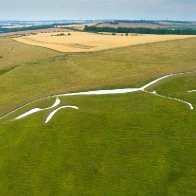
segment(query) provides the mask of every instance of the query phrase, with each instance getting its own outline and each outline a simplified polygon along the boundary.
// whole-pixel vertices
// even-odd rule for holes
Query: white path
[[[153,82],[150,82],[142,87],[140,88],[143,90],[144,90],[149,87],[162,80],[170,77],[181,75],[187,74],[196,73],[196,71],[191,71],[193,72],[185,72],[173,74],[171,74],[164,76],[152,81]]]
[[[7,113],[0,117],[0,120],[8,116],[21,109],[29,105],[39,101],[45,100],[50,98],[54,98],[54,96],[50,96],[46,97],[38,99],[35,100],[27,103],[19,107],[12,111]],[[56,95],[55,97],[57,97]]]
[[[44,98],[38,99],[32,102],[26,104],[20,107],[15,110],[8,113],[1,117],[0,118],[1,119],[9,115],[22,108],[38,101],[50,98],[57,98],[54,104],[50,107],[41,109],[42,108],[35,108],[21,115],[14,119],[20,119],[32,114],[40,111],[47,110],[54,108],[61,103],[59,97],[73,96],[92,95],[99,95],[118,94],[122,94],[136,92],[141,91],[150,92],[145,90],[149,87],[152,86],[162,80],[175,76],[187,74],[196,73],[196,71],[191,71],[193,72],[187,72],[172,74],[167,75],[154,80],[139,88],[128,88],[122,89],[104,90],[100,90],[83,92],[71,93],[62,94],[50,96]],[[182,102],[182,103],[186,104],[191,108],[189,109],[193,109],[193,108],[192,104],[189,103],[183,100],[182,100],[175,98],[167,97],[160,95],[159,95],[155,92],[154,92],[150,93],[163,98],[171,99]],[[64,106],[62,107],[66,107],[68,106]],[[55,114],[58,110],[54,113]],[[75,107],[77,106],[72,106]]]
[[[196,92],[196,90],[192,90],[188,91],[189,93],[194,92]]]
[[[57,109],[50,113],[45,122],[46,123],[48,123],[56,113],[57,112],[62,109],[66,108],[79,109],[78,107],[74,106],[64,106],[57,108]]]
[[[14,119],[16,119],[17,120],[25,117],[30,115],[34,113],[36,113],[40,111],[47,110],[54,108],[59,105],[61,101],[60,100],[58,97],[57,98],[54,104],[50,107],[41,109],[42,108],[35,108],[21,115]]]
[[[188,105],[191,110],[195,109],[194,108],[192,104],[186,101],[176,98],[169,97],[158,94],[155,90],[154,92],[144,91],[146,92],[160,97],[166,99],[174,100]]]

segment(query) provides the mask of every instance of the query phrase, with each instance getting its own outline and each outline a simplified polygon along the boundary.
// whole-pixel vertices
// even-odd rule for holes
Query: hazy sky
[[[183,20],[196,20],[196,0],[0,0],[0,19],[18,19],[23,20],[64,19],[160,19]]]

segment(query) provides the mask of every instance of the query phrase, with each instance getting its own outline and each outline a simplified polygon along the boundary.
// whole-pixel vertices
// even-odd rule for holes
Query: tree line
[[[120,27],[116,28],[112,27],[106,27],[88,26],[86,25],[84,29],[84,31],[91,32],[105,32],[122,33],[130,33],[147,34],[156,34],[161,35],[168,34],[185,35],[196,35],[196,30],[192,29],[170,29],[158,28],[154,29],[150,28],[130,28]]]
[[[6,33],[13,32],[24,31],[33,30],[46,29],[55,27],[55,25],[51,24],[53,25],[43,25],[35,26],[25,27],[11,28],[4,28],[0,27],[0,33]]]

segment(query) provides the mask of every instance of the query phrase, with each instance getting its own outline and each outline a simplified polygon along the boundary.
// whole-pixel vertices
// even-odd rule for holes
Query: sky
[[[196,21],[196,0],[0,0],[0,20],[57,20],[61,19],[66,20],[72,20],[97,19],[123,19],[138,20],[142,19],[163,20],[169,19],[170,20],[192,20]]]

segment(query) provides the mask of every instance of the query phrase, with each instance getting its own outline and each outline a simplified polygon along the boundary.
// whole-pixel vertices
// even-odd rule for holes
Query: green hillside
[[[79,110],[63,109],[56,113],[48,124],[44,123],[47,117],[55,108],[39,112],[19,120],[13,119],[25,112],[36,107],[42,108],[49,107],[54,103],[55,99],[51,98],[33,103],[13,113],[0,121],[0,195],[128,195],[195,195],[196,171],[196,146],[195,142],[196,118],[196,92],[187,92],[196,89],[196,72],[177,76],[163,80],[147,89],[150,93],[156,89],[157,95],[146,92],[138,92],[114,95],[96,95],[61,97],[60,106],[67,105],[79,106]],[[42,48],[20,44],[8,39],[0,39],[9,50],[13,46],[20,49],[15,53],[13,62],[9,61],[13,56],[0,58],[0,67],[7,68],[16,67],[0,74],[0,116],[36,99],[60,93],[107,89],[139,87],[155,79],[168,74],[191,71],[196,71],[196,38],[142,45],[93,53],[75,54],[65,54]],[[190,110],[187,104],[179,101],[177,99],[191,103],[194,109]],[[0,49],[0,54],[4,55],[5,50]]]

